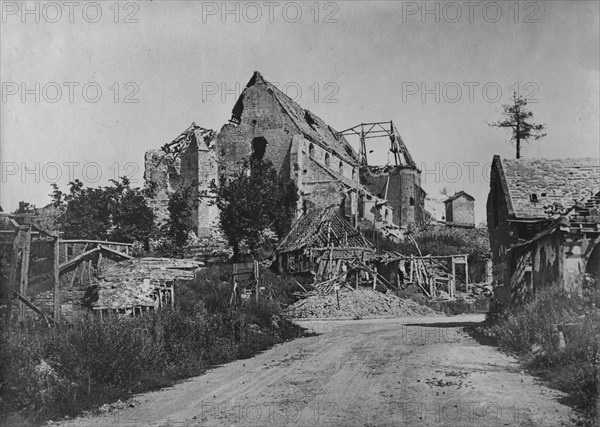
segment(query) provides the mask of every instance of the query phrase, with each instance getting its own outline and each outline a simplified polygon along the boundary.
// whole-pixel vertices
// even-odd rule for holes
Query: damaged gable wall
[[[253,140],[258,144],[262,141],[266,141],[264,159],[271,161],[281,177],[290,177],[289,154],[293,136],[301,133],[294,123],[288,116],[264,82],[257,80],[255,84],[246,88],[235,106],[232,119],[240,124],[229,123],[223,126],[217,137],[216,145],[218,157],[219,173],[229,174],[238,169],[243,159],[253,154]]]

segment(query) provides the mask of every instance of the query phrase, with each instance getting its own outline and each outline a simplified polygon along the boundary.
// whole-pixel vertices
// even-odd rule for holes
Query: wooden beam
[[[13,247],[13,252],[12,252],[8,284],[11,291],[15,288],[17,265],[19,259],[18,255],[20,244],[20,231],[16,230],[14,234]],[[9,291],[8,296],[6,318],[8,323],[10,324],[12,319],[12,293]]]
[[[61,243],[67,244],[70,243],[77,244],[77,243],[81,244],[85,243],[92,244],[115,245],[132,247],[131,246],[133,245],[130,243],[115,242],[92,240],[78,239],[62,240],[61,238]]]
[[[12,288],[12,292],[16,297],[16,298],[20,300],[23,305],[28,307],[31,309],[41,317],[43,318],[48,326],[50,326],[50,323],[48,319],[44,313],[40,310],[30,301],[25,297],[13,289]]]
[[[123,260],[131,259],[132,257],[116,250],[108,248],[102,245],[98,245],[98,248],[102,250],[103,252],[107,257],[108,258],[115,257],[125,259]]]
[[[21,295],[26,296],[27,294],[28,283],[29,263],[31,239],[31,226],[25,234],[25,240],[22,253],[21,266],[20,284],[19,289]],[[25,318],[25,306],[22,300],[20,304],[19,316],[19,320],[23,321]]]
[[[60,318],[60,272],[59,265],[60,247],[59,238],[56,238],[54,242],[53,273],[54,286],[53,303],[53,315],[56,322],[58,322]]]
[[[59,268],[60,274],[63,274],[76,268],[81,262],[86,260],[93,255],[101,250],[100,246],[85,252],[70,260],[60,265]]]

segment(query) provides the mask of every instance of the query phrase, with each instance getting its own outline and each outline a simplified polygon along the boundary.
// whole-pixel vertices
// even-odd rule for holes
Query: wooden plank
[[[79,255],[71,260],[64,263],[59,266],[60,274],[63,274],[76,268],[82,262],[88,259],[96,253],[101,250],[101,245],[95,248],[85,252]]]
[[[56,238],[54,242],[53,273],[54,286],[53,301],[53,315],[56,322],[58,322],[60,318],[60,274],[59,265],[60,247],[59,238]]]
[[[70,243],[77,244],[77,243],[81,244],[85,243],[92,244],[115,245],[123,246],[127,246],[131,247],[132,245],[131,243],[113,242],[108,241],[77,239],[71,239],[69,240],[61,240],[61,243],[67,244]]]
[[[97,263],[96,264],[96,269],[98,275],[101,271],[101,265],[103,256],[101,251],[98,255]]]
[[[14,290],[15,286],[16,277],[17,265],[19,259],[18,255],[20,244],[20,235],[21,231],[17,230],[14,235],[15,235],[13,242],[13,250],[11,258],[11,263],[9,273],[9,279],[8,283],[10,288],[10,290]],[[8,292],[8,296],[6,318],[8,323],[10,324],[12,319],[12,293]]]
[[[70,280],[69,287],[70,288],[72,288],[74,285],[75,279],[77,276],[79,266],[77,266],[73,272],[73,273]],[[60,269],[59,272],[60,274]]]
[[[25,297],[13,289],[12,288],[12,292],[16,297],[16,298],[20,300],[23,305],[28,307],[31,309],[41,317],[44,319],[48,326],[50,326],[50,323],[48,319],[44,313],[40,310],[30,301]]]
[[[121,258],[121,260],[125,260],[133,258],[132,257],[116,250],[108,248],[100,244],[98,246],[107,257],[108,258],[114,257]]]
[[[21,273],[19,290],[21,295],[25,296],[27,295],[29,266],[30,251],[31,241],[31,226],[26,233],[25,240],[22,253],[21,266]],[[25,304],[21,300],[19,313],[20,315],[19,319],[22,321],[25,319]]]

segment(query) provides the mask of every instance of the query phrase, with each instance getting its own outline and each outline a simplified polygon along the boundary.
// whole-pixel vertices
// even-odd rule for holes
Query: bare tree
[[[527,100],[520,95],[518,97],[515,92],[513,95],[513,103],[503,105],[503,113],[504,119],[494,123],[488,123],[490,126],[504,128],[508,128],[512,129],[511,142],[514,142],[516,146],[516,157],[518,160],[521,156],[521,142],[526,142],[531,139],[538,140],[546,136],[545,130],[545,125],[532,123],[533,113],[527,110]]]

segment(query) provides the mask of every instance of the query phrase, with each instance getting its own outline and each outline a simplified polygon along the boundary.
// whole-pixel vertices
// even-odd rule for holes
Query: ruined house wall
[[[564,278],[563,271],[563,256],[564,250],[562,233],[554,233],[537,241],[532,252],[532,283],[534,291],[538,291],[551,284],[555,284],[562,283]]]
[[[568,278],[578,279],[582,274],[587,273],[591,274],[596,277],[596,280],[600,280],[600,245],[599,247],[600,238],[595,239],[578,235],[570,234],[566,236],[564,243],[564,275]]]

